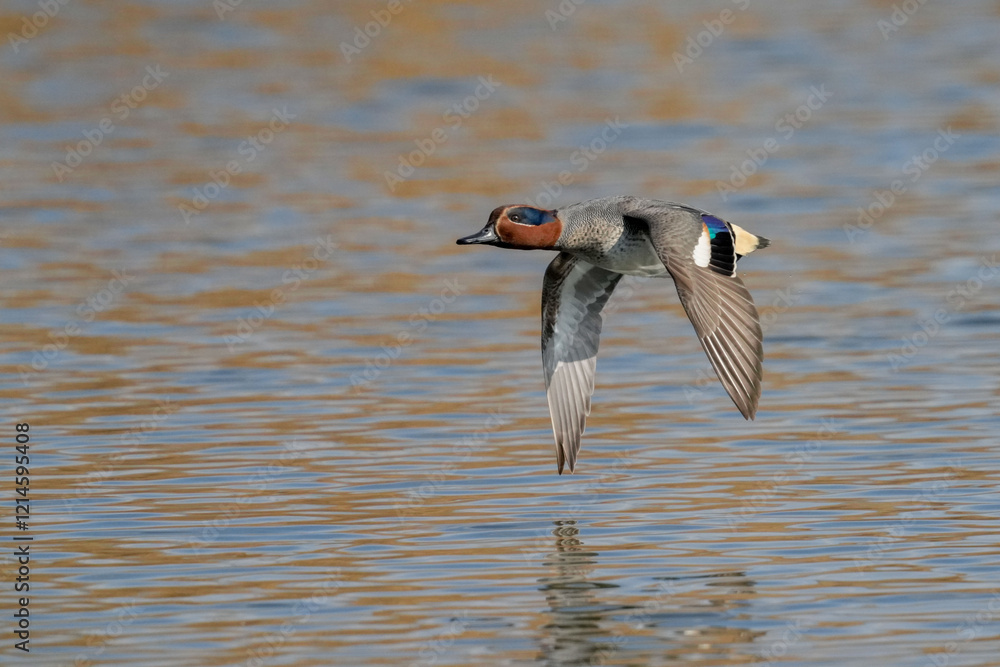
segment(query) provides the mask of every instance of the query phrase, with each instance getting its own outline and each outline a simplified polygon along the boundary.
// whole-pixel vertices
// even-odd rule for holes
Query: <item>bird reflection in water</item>
[[[617,584],[591,580],[598,565],[598,553],[585,547],[575,520],[555,521],[554,550],[543,563],[552,573],[538,580],[549,607],[550,621],[544,626],[538,663],[548,665],[596,665],[669,660],[686,663],[696,656],[755,661],[760,658],[762,648],[754,643],[765,634],[745,627],[755,584],[744,572],[699,573],[683,577],[658,577],[650,585],[645,599],[624,604],[622,594],[602,595],[602,590],[621,588]]]
[[[540,587],[550,608],[551,620],[544,628],[546,635],[542,641],[541,660],[544,664],[560,665],[601,664],[605,656],[615,651],[614,634],[604,627],[609,615],[621,610],[621,606],[602,604],[595,592],[601,589],[617,588],[617,585],[590,581],[590,575],[596,565],[598,553],[587,550],[578,536],[579,531],[574,520],[555,521],[554,537],[555,551],[542,563],[553,571],[553,575],[539,579]]]

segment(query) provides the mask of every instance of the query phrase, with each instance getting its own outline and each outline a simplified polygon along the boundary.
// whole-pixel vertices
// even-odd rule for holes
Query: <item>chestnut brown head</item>
[[[554,249],[558,240],[562,233],[562,224],[556,210],[548,210],[526,205],[505,205],[493,210],[486,226],[478,233],[458,240],[457,244],[484,244],[516,249]]]

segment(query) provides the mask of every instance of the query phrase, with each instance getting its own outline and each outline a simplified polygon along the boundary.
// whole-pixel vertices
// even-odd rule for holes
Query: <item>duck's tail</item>
[[[730,223],[734,232],[734,242],[735,250],[739,258],[752,252],[758,249],[767,247],[771,244],[769,239],[755,235],[734,224]]]

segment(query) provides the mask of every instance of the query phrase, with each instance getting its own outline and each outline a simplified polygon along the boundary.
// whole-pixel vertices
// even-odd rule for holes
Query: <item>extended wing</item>
[[[748,236],[753,238],[756,247],[765,247],[768,240],[755,237],[714,216],[686,207],[664,207],[627,213],[626,218],[647,225],[652,244],[674,280],[681,302],[716,373],[729,395],[745,418],[754,419],[761,391],[763,348],[759,316],[750,294],[735,271],[738,247]]]
[[[542,296],[542,353],[548,402],[556,445],[558,470],[561,475],[565,464],[573,472],[593,393],[596,361],[602,324],[602,310],[622,275],[596,267],[563,251],[549,264],[544,277]]]

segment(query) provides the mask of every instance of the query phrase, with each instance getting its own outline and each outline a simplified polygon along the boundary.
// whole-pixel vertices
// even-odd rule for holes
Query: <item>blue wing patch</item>
[[[708,267],[715,272],[727,276],[735,275],[736,257],[733,233],[727,222],[704,212],[701,217],[709,232],[711,251],[711,259]]]
[[[722,232],[729,233],[729,227],[724,221],[712,215],[703,213],[702,215],[702,219],[706,225],[708,227],[711,239],[715,239],[717,233]]]

